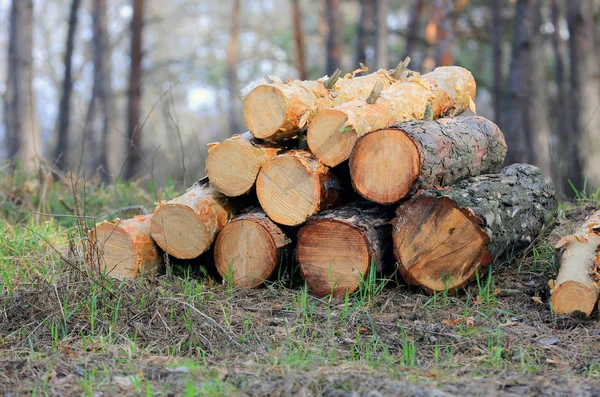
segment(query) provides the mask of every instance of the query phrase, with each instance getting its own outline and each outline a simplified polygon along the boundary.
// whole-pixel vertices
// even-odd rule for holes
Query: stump
[[[545,222],[556,209],[556,202],[554,186],[549,178],[545,178],[539,169],[531,165],[515,164],[503,169],[500,173],[470,178],[446,189],[426,190],[398,208],[393,224],[394,253],[401,273],[408,283],[418,285],[429,291],[451,291],[462,288],[495,259],[505,254],[511,254],[523,247],[529,245],[540,232]]]

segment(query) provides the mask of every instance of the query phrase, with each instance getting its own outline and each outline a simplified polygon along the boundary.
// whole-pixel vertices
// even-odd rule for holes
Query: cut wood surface
[[[261,206],[267,215],[274,221],[282,225],[293,226],[304,223],[309,217],[321,211],[331,208],[339,203],[345,190],[343,185],[337,175],[317,160],[310,152],[301,150],[294,150],[278,156],[268,161],[260,171],[256,184],[256,192]]]
[[[372,104],[366,103],[365,99],[360,98],[320,112],[308,127],[307,139],[310,150],[327,166],[336,166],[349,158],[353,147],[357,139],[369,132],[391,126],[396,123],[409,120],[422,119],[428,102],[431,102],[434,118],[457,115],[469,109],[472,105],[476,90],[475,80],[469,71],[460,67],[442,67],[422,76],[416,74],[406,80],[400,80],[383,90],[378,100]]]
[[[132,279],[142,276],[153,276],[163,269],[164,262],[157,246],[151,237],[149,232],[152,215],[142,215],[126,220],[116,219],[111,222],[105,221],[95,226],[91,233],[91,241],[99,255],[100,271],[111,277],[119,279]]]
[[[220,143],[209,144],[209,151],[206,163],[206,172],[214,189],[230,197],[236,197],[249,192],[254,185],[259,172],[267,160],[277,155],[282,149],[278,147],[257,141],[250,133],[239,134]]]
[[[387,87],[397,80],[391,76],[391,71],[383,69],[367,75],[356,77],[349,75],[338,79],[332,89],[326,88],[327,77],[316,81],[303,81],[297,80],[282,82],[276,78],[274,83],[257,85],[245,98],[244,109],[244,118],[251,133],[257,138],[274,141],[285,139],[295,136],[308,125],[316,114],[324,109],[331,108],[340,104],[360,98],[366,99],[376,83],[381,82]]]
[[[321,213],[311,218],[306,225],[301,228],[298,235],[297,258],[302,275],[312,293],[319,296],[331,295],[339,297],[353,292],[358,288],[361,281],[369,273],[371,264],[381,273],[387,253],[391,254],[391,211],[384,207],[367,207],[363,208],[352,205],[342,207]]]
[[[408,283],[418,285],[429,291],[441,291],[461,288],[476,277],[476,273],[482,274],[483,267],[502,255],[512,255],[519,249],[530,244],[540,232],[545,222],[556,209],[555,189],[551,180],[544,177],[539,169],[531,165],[515,164],[503,169],[500,173],[484,175],[464,180],[453,186],[438,190],[424,190],[417,196],[399,207],[393,225],[394,254],[398,262],[399,270]]]
[[[588,217],[584,223],[577,229],[573,235],[565,236],[557,243],[556,248],[562,250],[560,262],[560,271],[552,289],[551,302],[553,311],[559,314],[568,314],[578,311],[590,315],[598,299],[599,291],[598,281],[600,277],[598,271],[600,264],[600,211],[596,211]]]
[[[483,117],[469,117],[447,118],[432,121],[411,121],[399,123],[391,127],[369,133],[358,139],[350,157],[350,174],[354,189],[366,199],[383,204],[390,204],[396,202],[417,189],[432,188],[449,185],[468,177],[497,171],[504,161],[507,149],[503,134],[495,124]]]
[[[218,232],[222,229],[232,216],[233,208],[228,199],[208,185],[196,184],[181,196],[169,201],[159,203],[154,212],[150,227],[151,236],[162,249],[174,257],[181,259],[194,259],[210,248]]]
[[[287,237],[285,233],[260,210],[256,210],[237,216],[228,223],[218,235],[215,243],[214,254],[216,267],[220,275],[225,279],[232,282],[235,286],[256,287],[270,278],[279,264],[287,258],[292,248],[291,239]]]

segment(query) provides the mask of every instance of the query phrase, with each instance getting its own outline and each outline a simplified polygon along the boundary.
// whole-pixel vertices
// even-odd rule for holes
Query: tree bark
[[[387,22],[387,18],[389,13],[389,0],[378,0],[376,9],[377,11],[376,33],[377,37],[376,44],[376,67],[380,69],[387,69],[389,65],[389,58],[388,41],[389,31]]]
[[[59,110],[57,134],[58,138],[54,153],[55,164],[59,169],[64,171],[68,168],[67,165],[69,153],[69,144],[70,114],[71,98],[73,82],[72,81],[72,61],[74,49],[74,40],[78,21],[77,14],[82,0],[73,0],[70,7],[64,64],[65,70],[64,75]]]
[[[424,0],[413,0],[410,13],[407,31],[406,42],[406,57],[410,57],[414,59],[415,57],[414,50],[415,52],[415,43],[418,36],[419,38],[420,28],[420,21],[422,13],[424,6]]]
[[[142,132],[140,122],[142,87],[141,89],[142,69],[142,60],[143,54],[142,49],[144,0],[132,0],[133,13],[131,23],[130,67],[127,112],[127,123],[128,149],[126,169],[124,175],[126,179],[132,179],[141,174],[143,166]]]
[[[436,49],[435,54],[436,66],[450,66],[454,64],[453,55],[454,35],[453,16],[454,10],[453,1],[449,0],[434,0],[434,13],[437,17],[435,22],[437,26]]]
[[[325,12],[328,29],[326,41],[326,54],[327,58],[326,65],[326,73],[333,73],[334,70],[341,67],[342,35],[343,26],[340,5],[340,0],[324,0],[325,8]]]
[[[600,184],[600,153],[597,149],[600,145],[597,129],[600,124],[600,72],[598,64],[597,35],[597,27],[596,23],[598,11],[597,3],[592,0],[574,0],[567,3],[567,17],[569,29],[569,47],[571,70],[570,105],[572,124],[569,143],[568,154],[570,160],[568,166],[568,177],[578,190],[584,188],[584,178],[593,192]]]
[[[355,61],[355,65],[359,65],[361,63],[368,65],[373,65],[375,49],[373,45],[375,42],[375,34],[378,33],[375,21],[375,0],[360,0],[360,13],[357,32],[357,44]]]
[[[350,158],[350,174],[354,189],[366,199],[382,204],[391,204],[418,190],[426,188],[438,188],[456,183],[462,179],[483,174],[497,171],[504,161],[506,154],[506,144],[502,133],[495,124],[485,118],[476,117],[445,118],[434,121],[410,121],[397,124],[390,128],[372,132],[358,139]]]
[[[302,15],[299,0],[291,0],[292,4],[292,12],[293,18],[294,32],[296,55],[296,67],[298,71],[300,80],[307,80],[308,76],[305,61],[304,38],[302,26]]]
[[[490,9],[491,15],[491,36],[493,51],[492,59],[493,77],[493,95],[494,117],[494,122],[502,128],[503,120],[503,100],[504,92],[502,67],[503,65],[503,36],[504,30],[503,26],[502,11],[505,0],[492,0],[492,4]]]
[[[528,246],[540,232],[548,218],[555,212],[557,203],[553,183],[535,166],[514,163],[497,174],[483,175],[465,180],[446,189],[426,190],[398,208],[393,224],[394,253],[401,273],[408,283],[418,285],[429,291],[452,291],[466,286],[469,281],[482,276],[483,268],[497,258],[507,255],[513,255],[518,249]]]
[[[336,297],[342,297],[357,290],[361,282],[370,272],[370,268],[372,264],[377,272],[382,273],[386,263],[390,263],[391,249],[390,233],[391,229],[390,222],[392,215],[389,207],[377,207],[354,204],[324,212],[311,218],[306,225],[301,228],[298,235],[297,257],[301,273],[311,292],[318,296],[332,295]]]
[[[570,314],[576,312],[582,312],[588,317],[596,305],[599,293],[598,281],[600,277],[598,271],[600,267],[600,211],[596,211],[590,215],[574,234],[563,237],[557,244],[555,248],[561,250],[560,270],[551,292],[551,302],[553,311],[559,314]]]
[[[230,108],[228,114],[230,130],[231,134],[238,134],[240,131],[236,116],[237,113],[235,104],[238,98],[236,61],[239,42],[239,26],[240,4],[240,0],[234,0],[232,12],[231,27],[230,40],[227,49],[226,69]]]
[[[432,102],[433,118],[457,115],[470,108],[476,92],[475,80],[469,71],[460,67],[442,67],[422,76],[417,75],[397,82],[386,88],[375,103],[367,104],[364,99],[357,99],[320,112],[309,125],[307,139],[310,149],[325,165],[336,166],[348,159],[357,139],[369,132],[388,127],[397,122],[423,118],[428,102]]]
[[[8,153],[10,158],[18,158],[22,169],[27,172],[34,172],[37,168],[42,155],[39,131],[37,127],[35,106],[32,83],[33,77],[33,0],[13,0],[11,4],[10,18],[7,81],[5,97],[5,112]]]
[[[215,242],[214,254],[216,267],[220,275],[226,280],[237,286],[252,288],[260,285],[271,277],[279,264],[288,262],[292,247],[292,240],[274,223],[261,210],[255,209],[249,212],[235,217],[220,232]]]

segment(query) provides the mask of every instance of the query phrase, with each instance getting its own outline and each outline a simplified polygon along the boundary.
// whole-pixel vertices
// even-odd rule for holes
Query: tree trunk
[[[278,155],[284,148],[256,141],[250,133],[246,133],[239,135],[235,135],[231,138],[219,143],[209,145],[208,156],[206,162],[206,172],[213,187],[218,191],[230,197],[236,197],[247,193],[254,187],[259,171],[268,160]]]
[[[584,185],[584,176],[587,180],[587,184],[594,192],[600,185],[600,153],[598,149],[600,142],[597,129],[600,124],[600,72],[598,64],[597,38],[597,27],[596,23],[598,10],[597,2],[591,0],[574,0],[567,3],[567,15],[569,30],[569,46],[571,69],[571,84],[570,97],[572,126],[570,134],[570,146],[567,151],[570,161],[568,167],[568,177],[577,189],[582,189]]]
[[[131,61],[129,79],[127,114],[127,134],[129,142],[128,147],[127,162],[124,176],[127,179],[132,179],[141,174],[143,165],[143,157],[140,119],[141,109],[141,97],[142,59],[143,55],[142,48],[144,4],[144,0],[133,0],[133,14],[131,24],[131,36],[130,57]]]
[[[370,207],[354,204],[324,212],[311,218],[306,225],[301,228],[298,234],[297,258],[302,275],[312,293],[318,296],[332,295],[336,297],[342,297],[357,290],[361,282],[370,272],[370,266],[374,265],[377,272],[381,273],[386,263],[394,263],[388,259],[391,255],[390,222],[392,215],[389,207]]]
[[[355,65],[364,64],[374,66],[373,58],[374,52],[373,43],[375,42],[374,37],[376,33],[375,16],[375,0],[360,0],[360,13],[357,32],[357,45],[355,61]]]
[[[506,154],[506,144],[502,133],[495,124],[485,118],[476,117],[445,118],[434,121],[411,121],[397,124],[391,128],[372,132],[358,139],[350,158],[350,173],[354,189],[366,199],[382,204],[391,204],[418,190],[426,188],[436,188],[453,184],[464,178],[497,171],[502,164]]]
[[[446,189],[436,190],[426,190],[398,208],[393,224],[394,253],[401,273],[408,283],[418,285],[429,291],[451,291],[464,287],[477,276],[481,277],[484,266],[505,254],[512,255],[519,249],[528,246],[540,232],[546,221],[556,208],[555,190],[551,180],[544,177],[539,169],[531,165],[513,164],[497,174],[483,175],[466,180]]]
[[[27,172],[34,172],[37,168],[42,155],[40,138],[37,126],[32,84],[33,76],[33,0],[13,0],[11,4],[7,80],[5,99],[5,107],[6,129],[8,152],[10,158],[19,158],[21,168]]]
[[[137,216],[126,220],[116,219],[111,222],[105,221],[95,226],[91,233],[92,249],[97,249],[99,256],[100,271],[112,277],[119,279],[132,279],[142,276],[154,276],[164,268],[163,258],[157,246],[150,236],[150,227],[152,215]]]
[[[432,100],[433,118],[459,114],[470,108],[476,91],[475,80],[470,72],[460,67],[441,67],[428,74],[396,82],[383,91],[379,99],[374,104],[367,104],[364,99],[357,99],[320,112],[309,125],[307,139],[310,149],[325,165],[335,166],[348,159],[357,139],[369,132],[388,127],[397,122],[423,118],[428,101]]]
[[[295,226],[303,223],[311,216],[336,205],[341,201],[344,191],[344,187],[337,175],[321,163],[308,151],[296,150],[282,154],[268,161],[262,168],[256,182],[256,192],[262,208],[272,220],[282,225]]]
[[[387,18],[389,13],[389,0],[378,0],[376,10],[377,8],[376,33],[377,37],[376,44],[376,67],[380,69],[387,69],[389,64],[389,58],[388,41],[389,31],[387,22]]]
[[[305,63],[304,42],[304,38],[302,26],[302,15],[300,7],[299,0],[292,0],[292,12],[293,16],[294,32],[296,55],[296,65],[299,75],[299,80],[307,80],[308,77]]]
[[[419,36],[420,30],[420,21],[422,13],[424,6],[424,0],[413,0],[410,13],[407,31],[406,44],[406,57],[410,57],[414,59],[415,57],[414,50],[415,52],[415,42]]]
[[[237,113],[235,104],[238,98],[236,61],[239,42],[239,26],[240,4],[240,0],[234,0],[231,21],[231,34],[229,43],[227,49],[226,70],[229,95],[230,107],[228,114],[230,130],[231,134],[238,134],[240,131],[237,121],[236,115]]]
[[[491,36],[493,51],[492,59],[493,77],[493,94],[494,120],[496,124],[502,127],[503,117],[503,100],[504,92],[502,67],[503,65],[503,31],[504,33],[502,14],[503,7],[505,0],[493,0],[490,11],[491,13]]]
[[[64,171],[68,168],[67,164],[69,155],[69,145],[70,113],[71,98],[73,82],[72,81],[72,61],[74,49],[74,40],[78,21],[77,14],[82,0],[73,0],[71,5],[68,24],[68,28],[64,61],[65,70],[64,75],[59,110],[57,134],[58,138],[54,153],[55,163],[58,168]]]
[[[436,31],[437,35],[436,40],[436,50],[435,52],[436,66],[450,66],[454,64],[453,56],[454,34],[453,18],[454,8],[453,1],[449,0],[434,0],[434,13],[437,17],[435,22],[437,27]]]
[[[560,262],[560,271],[552,289],[551,302],[553,311],[559,314],[569,314],[575,312],[581,312],[589,316],[597,302],[599,293],[599,287],[597,283],[599,276],[598,271],[600,267],[600,211],[596,211],[590,215],[582,225],[576,230],[574,234],[563,237],[557,244],[555,248],[562,251]]]
[[[325,0],[325,12],[328,29],[326,41],[326,54],[327,58],[326,65],[326,73],[331,73],[336,69],[341,67],[341,57],[343,34],[342,18],[340,6],[340,0]]]
[[[234,208],[228,199],[207,185],[196,184],[181,196],[167,202],[160,202],[154,212],[150,227],[151,236],[164,251],[176,258],[183,259],[192,259],[198,257],[210,248],[217,234],[229,220],[234,212]]]
[[[220,275],[226,280],[237,286],[252,288],[260,285],[271,277],[279,264],[287,262],[291,252],[292,242],[280,228],[267,217],[265,213],[256,209],[238,216],[231,220],[222,230],[216,239],[214,253],[216,267]]]

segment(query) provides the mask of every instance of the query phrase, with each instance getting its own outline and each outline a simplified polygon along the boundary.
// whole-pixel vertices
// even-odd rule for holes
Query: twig
[[[403,73],[406,69],[411,60],[411,58],[410,57],[406,57],[394,70],[392,74],[392,77],[397,80],[401,78]]]
[[[433,119],[433,112],[431,100],[428,100],[428,102],[426,106],[422,120],[428,121],[432,121]]]
[[[379,80],[375,85],[371,93],[367,99],[365,101],[369,104],[375,104],[380,95],[383,88],[383,83]]]
[[[341,75],[341,71],[339,68],[334,71],[334,72],[324,84],[325,88],[329,89],[333,89],[338,80]]]

